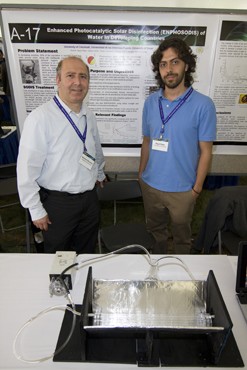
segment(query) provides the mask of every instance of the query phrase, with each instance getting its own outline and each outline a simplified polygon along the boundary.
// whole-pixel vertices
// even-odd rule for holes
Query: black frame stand
[[[213,326],[225,328],[221,330],[212,330],[212,327],[202,329],[198,328],[193,329],[159,328],[152,329],[144,328],[98,328],[93,326],[92,309],[93,292],[92,287],[92,270],[90,266],[82,306],[77,306],[77,310],[81,310],[81,317],[77,319],[77,323],[72,338],[64,350],[54,356],[54,361],[63,362],[83,362],[136,364],[140,367],[219,367],[243,367],[244,364],[232,331],[232,323],[215,278],[212,270],[207,277],[207,312],[215,316]],[[57,350],[66,339],[71,327],[72,319],[72,313],[66,310],[57,345]]]

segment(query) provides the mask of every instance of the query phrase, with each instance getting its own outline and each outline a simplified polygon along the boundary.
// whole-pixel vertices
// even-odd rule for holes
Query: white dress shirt
[[[41,187],[51,190],[62,191],[72,193],[80,193],[93,189],[97,180],[102,182],[105,177],[103,170],[105,164],[95,117],[94,115],[85,104],[83,104],[80,113],[76,114],[57,97],[60,103],[68,113],[82,134],[83,134],[87,122],[86,148],[88,153],[96,159],[91,171],[78,162],[84,151],[84,145],[69,121],[64,114],[59,108],[53,99],[32,111],[25,120],[24,127],[21,135],[17,163],[17,171],[18,189],[21,203],[24,208],[29,208],[32,220],[37,220],[45,216],[46,212],[40,200],[39,191]]]

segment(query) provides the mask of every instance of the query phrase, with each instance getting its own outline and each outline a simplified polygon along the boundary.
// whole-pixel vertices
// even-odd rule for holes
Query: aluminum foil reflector
[[[101,280],[93,280],[93,297],[92,301],[93,317],[93,326],[99,328],[133,327],[142,328],[187,328],[191,329],[200,328],[207,328],[212,326],[212,318],[206,311],[206,293],[205,281],[170,281],[148,280],[140,281],[118,280]]]

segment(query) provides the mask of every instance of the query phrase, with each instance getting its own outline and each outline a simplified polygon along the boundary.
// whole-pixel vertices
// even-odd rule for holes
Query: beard
[[[170,73],[164,77],[162,77],[162,81],[163,81],[165,87],[167,87],[171,89],[175,89],[176,88],[184,81],[185,73],[186,72],[179,74],[174,74]],[[171,80],[168,78],[172,76],[174,78]]]

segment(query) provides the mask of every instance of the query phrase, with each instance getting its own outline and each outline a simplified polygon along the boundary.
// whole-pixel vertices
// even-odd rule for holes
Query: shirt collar
[[[184,97],[188,91],[191,87],[191,86],[187,88],[183,94],[182,94],[174,100],[174,102],[178,101],[184,98]],[[162,97],[162,99],[166,100],[168,100],[164,97],[163,92],[164,91],[161,87],[158,92],[159,94],[159,98]]]
[[[72,111],[60,98],[58,94],[56,94],[56,96],[58,100],[63,107],[67,112],[67,113],[71,115],[71,114],[75,114],[76,113]],[[76,115],[80,118],[87,115],[87,107],[85,103],[82,103],[81,109],[78,115]]]

